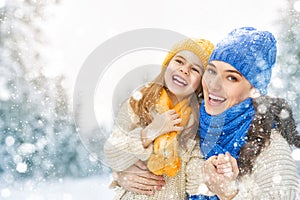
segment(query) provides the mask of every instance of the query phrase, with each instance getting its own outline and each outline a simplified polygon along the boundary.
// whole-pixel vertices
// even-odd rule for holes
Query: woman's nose
[[[218,76],[211,77],[207,80],[206,81],[207,84],[211,90],[218,91],[222,89],[222,82],[221,78],[217,75]]]

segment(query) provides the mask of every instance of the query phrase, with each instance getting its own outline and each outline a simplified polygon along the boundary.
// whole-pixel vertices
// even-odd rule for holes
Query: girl
[[[118,187],[116,199],[176,199],[181,200],[186,198],[186,192],[193,194],[200,194],[198,193],[210,194],[206,186],[195,181],[201,179],[201,174],[195,176],[194,170],[200,169],[204,161],[201,156],[198,141],[196,134],[198,127],[198,115],[199,100],[202,90],[201,81],[203,72],[214,46],[210,41],[204,39],[194,40],[189,39],[176,44],[166,57],[163,63],[161,72],[154,81],[140,90],[139,95],[135,95],[123,103],[114,127],[114,131],[105,144],[104,148],[107,164],[120,176],[120,172],[125,171],[140,160],[145,162],[150,170],[159,177],[163,176],[165,184],[162,189],[156,188],[151,184],[145,187],[134,186],[130,191]],[[143,183],[145,180],[141,176],[137,176],[135,181]]]

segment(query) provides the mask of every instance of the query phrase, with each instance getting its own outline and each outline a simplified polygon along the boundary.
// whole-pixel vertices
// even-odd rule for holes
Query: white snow
[[[110,178],[107,176],[99,177],[98,175],[97,177],[76,179],[61,179],[56,181],[36,182],[32,180],[21,182],[17,182],[12,186],[5,186],[0,183],[0,199],[7,200],[86,200],[90,200],[113,199],[114,191],[109,189],[108,187],[110,183]]]

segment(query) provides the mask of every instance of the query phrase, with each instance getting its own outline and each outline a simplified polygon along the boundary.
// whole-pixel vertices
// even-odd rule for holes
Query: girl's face
[[[253,88],[248,80],[238,71],[234,67],[227,63],[219,61],[213,61],[208,64],[207,68],[203,76],[202,85],[203,83],[203,90],[205,105],[206,112],[211,115],[216,115],[220,114],[235,105],[243,101],[249,97],[251,97],[251,91]]]
[[[164,77],[166,86],[176,97],[176,98],[181,99],[195,92],[200,85],[203,72],[204,69],[200,58],[190,51],[185,50],[177,53],[170,61],[166,69]]]

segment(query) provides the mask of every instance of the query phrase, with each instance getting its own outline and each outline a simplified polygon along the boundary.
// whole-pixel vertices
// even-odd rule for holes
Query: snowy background
[[[0,0],[0,142],[0,199],[25,200],[57,200],[112,199],[113,192],[108,189],[110,178],[110,171],[101,160],[90,154],[90,149],[82,143],[80,134],[74,120],[77,114],[73,110],[73,93],[77,76],[84,62],[94,49],[110,38],[124,32],[140,28],[159,28],[172,30],[190,37],[204,37],[216,42],[234,28],[241,26],[254,26],[258,28],[272,31],[278,40],[278,59],[270,88],[270,94],[285,98],[292,105],[298,125],[300,121],[300,102],[299,88],[300,74],[300,0],[218,0],[202,1],[198,0],[182,1],[178,0],[150,1],[133,0],[119,1],[86,0],[82,1],[62,0]],[[129,71],[131,65],[160,64],[164,55],[159,52],[137,52],[114,63]],[[99,124],[87,124],[91,127],[97,126],[104,132],[108,132],[109,121],[100,121],[112,115],[101,107],[95,106]],[[116,85],[123,76],[107,71],[115,78],[109,79],[103,85]],[[100,90],[97,95],[107,96],[107,102],[113,102],[106,90]],[[295,149],[293,155],[299,166],[300,150]],[[93,142],[101,149],[103,140],[98,140]]]

